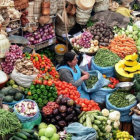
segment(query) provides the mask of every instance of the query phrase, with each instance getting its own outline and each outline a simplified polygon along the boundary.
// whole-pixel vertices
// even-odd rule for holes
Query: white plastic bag
[[[24,87],[28,87],[26,88],[30,87],[30,86],[32,82],[37,76],[37,74],[35,75],[25,75],[21,73],[18,73],[15,68],[14,69],[11,74],[10,77],[19,85]]]

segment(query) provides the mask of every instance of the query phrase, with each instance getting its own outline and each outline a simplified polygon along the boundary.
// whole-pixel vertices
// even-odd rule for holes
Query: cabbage
[[[46,128],[43,128],[39,130],[39,136],[45,136],[46,130]]]
[[[40,122],[39,129],[39,130],[43,128],[47,128],[47,124],[43,122],[41,124]]]
[[[49,138],[53,136],[54,132],[55,134],[54,128],[50,127],[47,127],[45,130],[45,136]]]
[[[41,136],[40,140],[49,140],[47,137],[43,136]]]
[[[51,136],[50,140],[59,140],[59,134],[54,133],[52,137]]]
[[[55,133],[57,132],[57,131],[56,127],[52,124],[48,125],[48,127],[52,127],[53,128]]]

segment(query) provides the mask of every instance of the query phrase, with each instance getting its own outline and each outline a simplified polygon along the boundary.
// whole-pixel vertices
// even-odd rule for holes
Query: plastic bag
[[[109,100],[110,95],[107,95],[106,98],[106,108],[110,110],[112,109],[115,110],[119,111],[121,114],[120,121],[123,122],[130,122],[132,120],[132,116],[129,115],[130,111],[130,109],[136,105],[137,104],[137,100],[134,104],[132,104],[126,107],[120,108],[118,108],[111,104]]]
[[[16,111],[16,106],[18,103],[14,105],[14,111],[16,114],[19,120],[23,123],[28,121],[32,121],[36,120],[39,116],[40,114],[39,109],[35,101],[28,99],[23,100],[26,101],[31,101],[35,103],[37,107],[37,111],[35,115],[31,117],[27,117],[22,115]],[[22,99],[21,103],[23,101]],[[20,103],[20,102],[19,101],[19,103]]]
[[[137,140],[140,140],[140,116],[135,114],[133,115],[132,116],[132,122],[134,130],[134,135]]]
[[[108,77],[113,77],[115,74],[115,68],[113,66],[109,67],[103,67],[97,66],[94,62],[94,56],[91,63],[91,70],[97,70],[101,73],[106,75]]]
[[[90,89],[87,89],[86,84],[85,86],[85,82],[83,82],[82,87],[83,88],[85,92],[89,93],[97,91],[104,86],[109,84],[110,81],[104,78],[103,77],[101,73],[99,71],[95,70],[94,71],[90,71],[88,72],[90,75],[91,77],[93,75],[98,77],[98,81],[94,84],[96,85],[92,85],[94,86]]]
[[[22,122],[22,127],[23,129],[27,129],[32,130],[34,127],[35,126],[40,124],[41,123],[42,117],[40,113],[39,114],[38,118],[36,118],[36,119],[31,121],[27,121],[23,123]]]
[[[14,69],[11,74],[10,77],[19,85],[25,87],[30,87],[30,86],[32,82],[37,76],[38,75],[25,75],[21,73],[18,73],[15,68]]]
[[[81,124],[76,122],[75,123],[71,123],[71,124],[67,126],[69,127],[65,127],[66,132],[72,134],[72,140],[96,140],[96,136],[97,134],[95,130],[96,129],[85,127]]]

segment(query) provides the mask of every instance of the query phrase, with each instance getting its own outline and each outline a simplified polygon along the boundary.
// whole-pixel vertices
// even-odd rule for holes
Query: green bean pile
[[[130,105],[129,102],[130,101],[124,98],[129,94],[127,92],[117,91],[115,91],[111,96],[110,94],[109,100],[111,104],[119,108],[125,107]]]
[[[103,49],[99,49],[94,58],[95,65],[96,63],[98,66],[105,67],[114,66],[120,59],[117,54],[115,54],[109,50],[107,49],[101,48]]]
[[[12,113],[6,110],[2,109],[0,109],[0,137],[1,135],[4,140],[4,137],[8,134],[13,134],[21,128],[21,124],[17,117],[15,113]]]
[[[98,80],[97,76],[91,75],[93,76],[90,76],[88,80],[85,81],[85,82],[87,89],[89,89],[93,87],[94,85]]]

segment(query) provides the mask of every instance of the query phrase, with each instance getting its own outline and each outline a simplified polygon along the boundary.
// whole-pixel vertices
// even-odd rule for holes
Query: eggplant
[[[71,114],[73,110],[70,106],[67,110],[67,113],[70,114]]]
[[[66,122],[62,120],[63,121],[59,121],[58,124],[60,127],[64,127],[68,124]]]
[[[54,118],[52,118],[50,122],[53,124],[57,123],[56,122],[56,119]]]
[[[59,125],[55,125],[55,126],[57,129],[57,131],[60,131],[61,129]]]
[[[57,121],[61,120],[61,116],[57,115],[55,118]]]
[[[75,107],[76,114],[78,115],[82,112],[81,111],[79,108]]]
[[[69,106],[73,106],[74,105],[74,101],[72,99],[68,99],[70,100],[67,100],[67,105]]]
[[[67,121],[68,121],[72,120],[73,116],[73,114],[68,115],[65,119]]]
[[[67,107],[65,105],[61,105],[60,107],[59,105],[59,111],[62,113],[67,111]]]
[[[53,110],[53,114],[56,115],[60,112],[59,111],[57,108]]]
[[[74,109],[72,112],[73,116],[76,116],[76,111]]]
[[[61,113],[61,116],[65,118],[67,114],[64,112],[65,113]]]
[[[78,119],[75,115],[75,117],[73,117],[73,121],[76,121],[74,122],[78,121]]]
[[[61,102],[61,100],[63,97],[62,93],[61,95],[59,95],[55,102],[58,104],[62,103]]]
[[[62,97],[60,104],[65,105],[67,105],[67,101],[68,99],[64,97],[63,99]]]
[[[50,122],[52,120],[49,118],[44,119],[47,121],[45,122]]]

